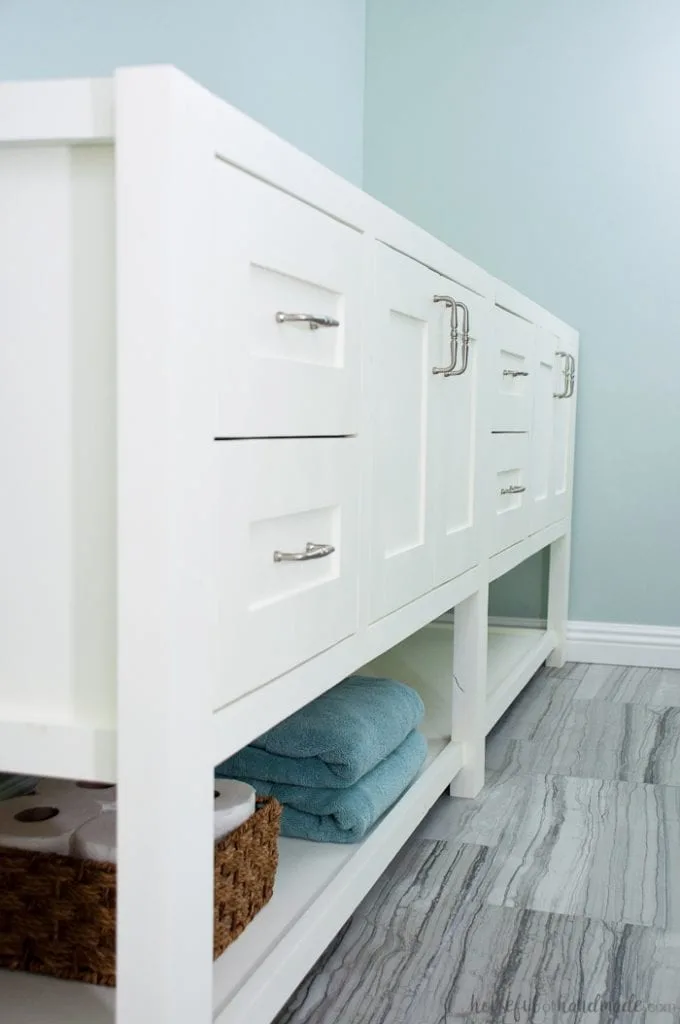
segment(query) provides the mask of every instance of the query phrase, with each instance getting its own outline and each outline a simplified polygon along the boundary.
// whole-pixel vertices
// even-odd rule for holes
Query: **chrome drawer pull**
[[[460,367],[454,364],[445,374],[446,377],[463,375],[468,368],[469,356],[469,348],[470,336],[469,331],[470,323],[469,310],[466,304],[456,299],[455,306],[462,310],[462,350],[463,356],[462,363]]]
[[[450,362],[449,366],[443,367],[433,367],[431,372],[435,375],[448,375],[453,371],[457,360],[458,342],[458,320],[457,303],[452,297],[444,295],[435,295],[432,300],[436,303],[444,303],[446,307],[450,309]]]
[[[310,330],[316,330],[321,327],[339,327],[340,324],[338,320],[329,316],[317,315],[302,313],[288,313],[280,311],[275,314],[275,319],[277,323],[304,323],[308,324]]]
[[[272,553],[274,562],[294,561],[295,562],[305,561],[327,557],[335,551],[335,547],[330,544],[317,544],[308,542],[303,552],[284,552],[276,550]]]
[[[506,495],[517,494],[522,493],[526,491],[526,486],[520,485],[513,485],[501,489],[500,492],[501,495]]]
[[[576,365],[574,356],[570,354],[568,357],[569,361],[569,368],[567,374],[567,380],[568,388],[567,395],[564,397],[570,398],[573,396],[575,387],[575,379]]]
[[[510,377],[514,378],[521,377],[526,377],[530,376],[529,371],[523,371],[508,369],[503,370],[503,377]]]

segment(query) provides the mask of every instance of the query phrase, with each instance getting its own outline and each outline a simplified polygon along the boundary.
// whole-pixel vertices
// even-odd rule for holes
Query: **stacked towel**
[[[294,714],[218,767],[217,776],[241,779],[254,787],[260,795],[273,795],[283,804],[282,835],[323,842],[357,842],[412,783],[425,759],[428,744],[416,729],[424,714],[423,701],[413,689],[393,680],[353,676]]]

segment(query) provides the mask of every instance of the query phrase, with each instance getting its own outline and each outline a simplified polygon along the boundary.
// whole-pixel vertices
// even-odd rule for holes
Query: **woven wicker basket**
[[[0,848],[0,968],[27,971],[103,985],[115,985],[116,866],[59,855]],[[281,808],[276,800],[259,799],[254,816],[215,844],[214,958],[218,957],[266,904],[272,896],[278,858],[278,838]]]

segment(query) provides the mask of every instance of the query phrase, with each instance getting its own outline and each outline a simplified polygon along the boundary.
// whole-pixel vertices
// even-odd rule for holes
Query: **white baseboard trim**
[[[640,667],[680,669],[680,628],[606,623],[569,621],[567,627],[567,660],[572,661]]]
[[[568,661],[640,667],[680,669],[680,628],[611,623],[568,621],[566,655]],[[523,628],[545,628],[545,620],[503,617],[489,617],[490,625]]]

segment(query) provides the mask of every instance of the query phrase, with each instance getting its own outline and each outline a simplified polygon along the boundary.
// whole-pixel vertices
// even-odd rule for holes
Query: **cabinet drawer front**
[[[496,362],[494,374],[494,387],[492,421],[492,431],[526,431],[530,430],[533,389],[532,368],[535,331],[534,325],[496,306],[494,313],[494,325]]]
[[[363,245],[361,234],[331,217],[229,165],[216,161],[216,202],[220,229],[216,234],[215,283],[219,387],[216,434],[221,437],[297,436],[351,434],[357,432],[360,382],[360,331]],[[295,315],[316,319],[294,320]]]
[[[234,441],[220,443],[221,506],[224,510],[224,530],[219,549],[222,595],[220,614],[222,648],[220,680],[214,703],[216,708],[280,675],[354,633],[357,629],[358,591],[359,440],[344,438]]]
[[[496,554],[527,536],[529,532],[530,508],[528,480],[528,463],[529,441],[528,434],[494,434],[492,440],[494,482],[493,497],[494,519],[492,531],[492,554]]]

